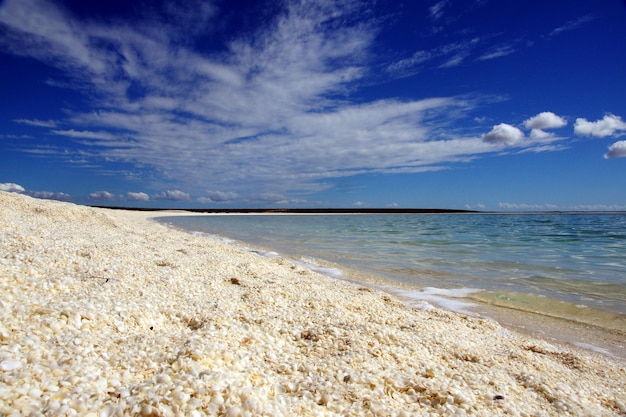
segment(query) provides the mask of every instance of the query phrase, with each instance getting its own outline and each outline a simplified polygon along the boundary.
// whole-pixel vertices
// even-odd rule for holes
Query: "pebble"
[[[11,371],[19,368],[22,366],[22,362],[18,360],[7,359],[0,362],[0,370],[5,371]]]

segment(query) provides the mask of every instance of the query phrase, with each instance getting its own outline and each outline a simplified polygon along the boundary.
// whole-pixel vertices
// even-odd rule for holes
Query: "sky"
[[[626,210],[626,2],[618,0],[415,0],[203,0],[161,1],[0,0],[0,190],[91,205],[173,208],[376,207],[494,210]]]

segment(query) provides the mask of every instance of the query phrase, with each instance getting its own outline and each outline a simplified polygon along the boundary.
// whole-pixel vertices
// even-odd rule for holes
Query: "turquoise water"
[[[437,294],[451,297],[469,294],[473,289],[505,294],[521,293],[569,303],[581,309],[588,307],[620,316],[626,315],[626,213],[589,214],[466,214],[286,215],[231,215],[166,217],[159,220],[187,230],[236,239],[253,248],[274,251],[282,255],[314,265],[323,260],[384,277],[392,287],[416,289],[413,295]]]

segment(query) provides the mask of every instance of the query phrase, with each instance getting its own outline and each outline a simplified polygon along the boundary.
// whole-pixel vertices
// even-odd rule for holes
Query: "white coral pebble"
[[[0,369],[4,371],[11,371],[20,368],[22,365],[21,361],[12,359],[8,359],[1,362],[0,363]]]

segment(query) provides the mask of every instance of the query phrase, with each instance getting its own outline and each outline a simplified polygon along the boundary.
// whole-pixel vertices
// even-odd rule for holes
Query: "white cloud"
[[[15,183],[0,183],[0,191],[21,193],[25,192],[25,188],[20,185]]]
[[[620,141],[613,143],[609,148],[609,150],[604,156],[605,159],[617,158],[622,157],[626,157],[626,141]]]
[[[569,21],[561,26],[556,28],[551,32],[549,36],[555,36],[567,31],[573,30],[594,19],[593,15],[588,15]]]
[[[559,128],[567,125],[567,121],[563,118],[557,115],[552,112],[542,112],[535,116],[526,120],[524,123],[524,126],[529,129],[544,129]]]
[[[543,130],[564,127],[568,122],[563,118],[551,112],[543,112],[533,117],[528,119],[524,123],[525,128],[530,129],[530,133],[527,137],[524,132],[515,126],[506,123],[502,123],[494,126],[490,132],[481,136],[484,142],[495,145],[502,145],[523,147],[522,152],[538,152],[562,150],[564,147],[553,145],[547,145],[564,138],[557,136],[553,133]]]
[[[557,210],[559,206],[552,204],[534,204],[520,203],[500,202],[498,205],[499,208],[505,210],[533,211],[539,210],[544,211],[551,210],[549,211]]]
[[[63,201],[69,201],[73,198],[68,194],[61,192],[39,191],[30,191],[26,193],[31,196],[36,198],[56,200]]]
[[[500,123],[502,124],[495,125],[490,132],[486,134],[482,137],[485,142],[493,144],[515,145],[524,139],[524,133],[519,129],[511,125],[504,123]]]
[[[262,193],[258,198],[259,200],[270,203],[275,204],[284,204],[288,202],[288,198],[283,195],[279,194],[269,193]]]
[[[408,58],[404,58],[398,61],[392,63],[388,65],[387,70],[388,72],[393,73],[400,77],[412,75],[416,73],[419,65],[427,62],[432,59],[434,54],[432,52],[420,50],[414,53]]]
[[[400,78],[414,75],[419,72],[426,63],[439,62],[444,61],[436,65],[440,68],[451,68],[463,64],[476,48],[480,45],[483,39],[475,37],[459,42],[453,42],[428,50],[420,50],[413,53],[410,57],[401,59],[391,63],[386,67],[387,72],[396,77]]]
[[[119,196],[118,196],[107,191],[96,191],[98,192],[93,192],[88,195],[88,200],[93,201],[112,201],[119,200]]]
[[[107,132],[78,131],[72,129],[68,130],[52,130],[52,134],[75,138],[98,139],[105,140],[114,139],[115,136]]]
[[[185,201],[190,200],[190,194],[186,193],[179,190],[167,190],[153,196],[152,195],[152,199],[157,200],[164,200],[181,201]]]
[[[57,200],[64,201],[69,201],[73,198],[70,195],[62,192],[40,191],[35,191],[27,190],[22,186],[18,184],[14,183],[0,183],[0,191],[22,193],[36,198]]]
[[[353,203],[353,206],[360,208],[365,206],[368,204],[362,201],[357,201]]]
[[[530,137],[532,140],[539,141],[554,138],[555,136],[553,133],[549,132],[545,132],[544,130],[538,129],[531,129]]]
[[[442,18],[444,14],[445,9],[447,6],[449,2],[449,0],[441,0],[429,8],[430,16],[433,20],[438,20]]]
[[[622,131],[626,131],[626,123],[622,121],[621,117],[611,114],[607,114],[602,119],[595,122],[590,122],[584,118],[577,118],[575,123],[574,130],[576,134],[586,136],[604,137],[619,134],[623,134]]]
[[[56,122],[52,120],[44,121],[36,119],[16,119],[15,122],[17,123],[38,127],[52,128],[56,127]]]
[[[127,192],[126,197],[127,201],[149,201],[151,197],[147,194],[142,192]]]
[[[461,65],[464,61],[469,55],[469,53],[465,51],[462,51],[450,57],[447,61],[440,65],[440,68],[450,68],[455,67]]]
[[[612,205],[597,204],[593,205],[579,205],[573,206],[569,208],[570,210],[581,211],[626,211],[626,206],[622,205]]]
[[[234,192],[214,191],[209,191],[206,193],[206,197],[201,197],[197,200],[202,203],[220,203],[227,202],[235,200],[239,198],[238,194]]]
[[[514,53],[518,50],[512,45],[505,45],[503,46],[495,47],[482,55],[477,59],[481,61],[489,60],[501,57],[503,57]]]

